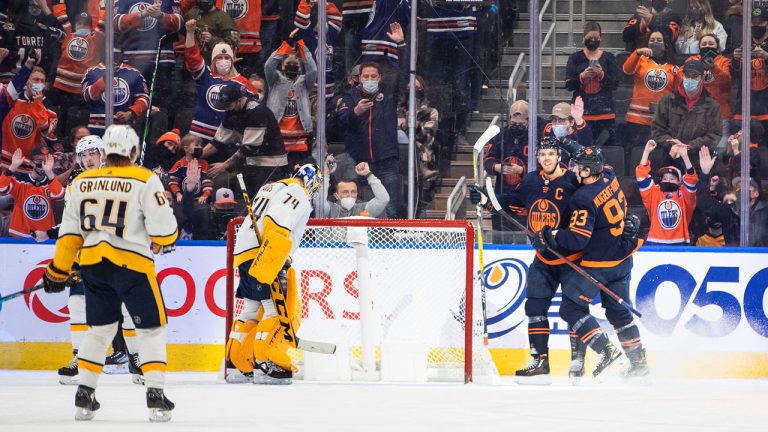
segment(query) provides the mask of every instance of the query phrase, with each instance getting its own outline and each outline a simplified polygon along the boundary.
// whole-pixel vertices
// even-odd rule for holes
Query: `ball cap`
[[[567,119],[571,117],[571,105],[566,102],[562,102],[555,105],[552,110],[551,117],[556,117],[562,119]]]
[[[692,60],[684,63],[684,73],[694,72],[699,75],[703,75],[705,70],[704,65],[700,60]]]
[[[658,172],[659,178],[663,177],[663,175],[669,173],[674,175],[677,179],[679,182],[681,179],[681,173],[679,169],[673,166],[667,166],[660,168]]]
[[[513,116],[518,115],[527,119],[529,111],[529,106],[527,101],[523,100],[518,100],[511,104],[510,109],[510,114]]]
[[[741,184],[742,180],[742,177],[736,177],[732,179],[732,184],[734,188],[735,189],[740,189]],[[758,184],[756,180],[750,177],[749,179],[749,183],[754,189],[758,190],[760,189]]]
[[[236,204],[232,190],[227,188],[222,187],[216,191],[215,196],[214,204]]]
[[[214,108],[221,110],[226,109],[229,104],[238,100],[244,95],[239,85],[224,85],[220,90],[218,94],[218,98],[214,104]]]

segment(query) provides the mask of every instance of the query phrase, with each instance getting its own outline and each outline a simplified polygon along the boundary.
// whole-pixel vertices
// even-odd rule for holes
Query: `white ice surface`
[[[518,386],[506,378],[497,386],[446,384],[402,385],[298,382],[291,386],[226,385],[212,373],[168,373],[166,393],[177,405],[169,424],[149,424],[143,387],[131,384],[127,375],[103,375],[96,393],[102,407],[91,422],[74,422],[74,386],[59,386],[55,372],[0,371],[0,432],[73,431],[217,431],[234,430],[246,432],[287,431],[383,431],[387,432],[426,431],[581,431],[640,432],[768,431],[768,380],[657,380],[650,386],[629,386],[610,381],[603,384],[589,382],[574,388],[564,379],[558,379],[549,387]]]

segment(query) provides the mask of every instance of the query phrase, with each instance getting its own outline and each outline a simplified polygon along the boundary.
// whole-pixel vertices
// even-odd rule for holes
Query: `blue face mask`
[[[695,79],[685,77],[683,81],[683,85],[686,92],[690,94],[694,93],[698,90],[699,86],[699,81]]]
[[[76,36],[82,37],[86,37],[90,35],[91,33],[90,29],[88,28],[77,28],[75,32],[74,32]]]
[[[568,126],[566,125],[553,125],[552,129],[553,133],[557,138],[561,138],[565,137],[568,133]]]
[[[31,85],[31,89],[33,93],[39,93],[43,91],[45,87],[45,84],[43,83],[34,83]]]
[[[364,92],[368,94],[372,94],[377,92],[379,88],[379,81],[370,80],[368,81],[362,81],[362,87]]]

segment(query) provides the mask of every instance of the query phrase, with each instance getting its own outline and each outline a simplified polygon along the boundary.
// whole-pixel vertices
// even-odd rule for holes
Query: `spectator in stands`
[[[261,19],[259,32],[261,45],[260,58],[258,63],[260,67],[256,72],[263,75],[263,67],[268,57],[279,45],[282,42],[278,32],[278,25],[282,15],[287,14],[293,14],[293,10],[281,10],[286,8],[287,4],[283,4],[278,0],[261,0]],[[291,3],[291,9],[294,3]]]
[[[684,19],[680,34],[676,42],[677,52],[683,56],[689,56],[699,53],[700,46],[699,42],[704,35],[713,34],[717,37],[719,50],[723,52],[726,48],[726,44],[728,36],[722,24],[714,18],[709,0],[689,0],[687,13]]]
[[[316,210],[322,208],[327,218],[336,218],[354,216],[362,216],[378,217],[383,214],[389,201],[389,195],[379,179],[371,172],[366,162],[361,162],[355,166],[355,172],[359,179],[365,180],[370,187],[374,197],[368,201],[358,201],[358,189],[357,178],[341,178],[336,184],[334,195],[335,201],[328,200],[320,194],[315,194],[313,204]],[[323,190],[330,190],[330,176],[335,170],[335,163],[332,156],[328,156],[324,167],[327,174],[323,178]]]
[[[615,121],[616,115],[614,109],[613,91],[618,87],[619,71],[614,55],[599,49],[602,35],[601,26],[596,22],[588,22],[584,29],[584,42],[585,48],[570,55],[566,67],[565,88],[573,92],[573,100],[580,96],[584,103],[584,119],[588,124],[596,140],[596,146],[613,145],[615,133]]]
[[[750,46],[752,50],[751,75],[751,118],[761,122],[764,129],[768,130],[768,85],[765,84],[768,80],[768,6],[762,6],[754,5],[752,12],[752,38]],[[733,69],[732,76],[741,76],[743,65],[743,48],[734,48],[732,65]],[[737,103],[733,108],[735,113],[734,120],[741,121],[741,104]],[[741,86],[737,86],[737,101],[741,101]],[[768,147],[768,133],[760,144]]]
[[[750,123],[750,141],[749,148],[750,164],[749,177],[756,179],[762,178],[761,174],[762,170],[760,156],[758,149],[758,143],[764,139],[765,131],[761,123],[752,119]],[[744,147],[742,143],[742,132],[740,131],[735,134],[729,136],[728,140],[732,154],[728,160],[727,169],[730,178],[741,177],[741,160]]]
[[[660,183],[656,185],[651,175],[652,166],[649,157],[652,151],[657,148],[657,143],[653,140],[649,140],[646,145],[640,163],[636,168],[636,176],[643,203],[650,219],[650,229],[645,245],[685,246],[691,244],[689,229],[696,205],[696,188],[698,177],[692,165],[684,144],[674,144],[685,164],[685,175],[681,175],[680,170],[673,166],[662,167],[659,171]]]
[[[174,195],[177,203],[183,203],[183,200],[196,200],[198,204],[203,205],[211,195],[213,190],[213,182],[207,177],[208,164],[205,160],[199,159],[202,154],[202,138],[192,134],[187,134],[181,141],[181,146],[184,156],[175,163],[169,172],[169,188]]]
[[[397,137],[397,106],[400,96],[398,81],[400,73],[393,73],[383,79],[380,65],[368,61],[360,66],[360,84],[346,92],[337,109],[339,123],[345,132],[345,151],[357,162],[368,162],[371,170],[382,182],[390,197],[386,212],[389,218],[399,218],[402,184]],[[398,45],[402,55],[405,49],[403,31],[398,23],[392,23],[389,35]]]
[[[726,243],[723,231],[723,223],[717,219],[716,219],[714,215],[707,215],[705,221],[707,228],[707,232],[696,240],[696,246],[713,247],[721,247],[726,245]]]
[[[139,70],[121,61],[119,53],[115,52],[113,96],[114,102],[114,124],[133,124],[147,111],[149,101],[147,83]],[[88,104],[90,113],[88,126],[92,134],[100,136],[104,133],[105,125],[105,104],[103,94],[106,86],[105,81],[106,68],[102,63],[87,71],[82,83],[82,94]]]
[[[207,64],[212,65],[212,53],[214,49],[219,43],[223,43],[229,46],[232,50],[237,50],[240,40],[239,32],[232,18],[226,13],[215,6],[216,0],[197,0],[197,5],[191,9],[185,18],[188,27],[191,20],[195,25],[192,32],[187,27],[187,41],[191,32],[194,36],[198,44],[199,51]]]
[[[86,103],[82,95],[81,83],[86,71],[99,63],[103,52],[104,35],[103,28],[98,27],[93,30],[92,25],[94,21],[99,22],[98,16],[92,19],[85,11],[76,17],[73,27],[68,18],[68,10],[65,2],[54,5],[54,12],[56,16],[63,25],[66,36],[61,42],[61,52],[53,88],[48,93],[53,109],[59,116],[57,135],[62,136],[75,125],[83,124],[86,120],[88,113]],[[39,4],[45,13],[50,13],[48,6],[44,1]]]
[[[577,96],[572,104],[564,102],[559,103],[554,106],[550,118],[550,122],[545,125],[542,137],[550,137],[556,140],[563,146],[567,148],[567,140],[572,140],[585,147],[593,145],[593,137],[592,132],[589,126],[584,120],[583,116],[584,110],[584,103],[581,97]],[[562,156],[561,162],[567,164],[570,159],[569,153],[564,152]]]
[[[0,26],[0,46],[9,49],[9,54],[0,64],[0,82],[7,84],[18,71],[20,66],[31,52],[35,51],[39,52],[37,64],[43,69],[45,75],[52,77],[55,73],[55,64],[59,57],[59,44],[64,35],[63,27],[50,12],[44,13],[40,6],[46,0],[34,0],[28,1],[18,0],[1,3],[7,4],[8,20]]]
[[[626,45],[626,51],[633,52],[640,48],[645,48],[649,47],[649,40],[653,32],[660,32],[664,33],[664,39],[669,41],[673,44],[678,37],[680,28],[682,21],[681,17],[669,7],[669,0],[651,0],[650,7],[646,4],[639,4],[636,8],[635,14],[630,19],[624,28],[622,37]]]
[[[267,93],[267,89],[266,80],[259,75],[255,73],[248,76],[249,82],[250,82],[257,100],[260,102],[266,101]]]
[[[761,198],[762,193],[759,185],[755,179],[749,178],[749,246],[756,247],[768,247],[768,207]],[[733,178],[733,183],[736,199],[735,206],[738,210],[740,207],[738,200],[740,196],[740,189],[742,185],[742,177]]]
[[[155,168],[159,167],[163,172],[168,173],[176,162],[183,156],[183,152],[181,149],[181,142],[180,131],[176,128],[161,135],[156,141],[157,149],[153,152],[155,156],[150,164],[149,162],[147,166]]]
[[[678,158],[677,151],[686,150],[692,162],[698,165],[698,155],[700,147],[709,147],[711,151],[718,142],[722,132],[720,107],[704,88],[704,75],[705,69],[703,63],[697,59],[685,63],[683,70],[684,78],[677,87],[675,93],[665,95],[660,102],[652,123],[652,134],[653,138],[665,152],[664,165],[676,165],[681,168],[681,162]]]
[[[742,0],[729,0],[731,6],[726,10],[725,15],[724,28],[728,36],[726,43],[726,48],[724,52],[727,56],[732,56],[735,49],[742,46],[743,13]]]
[[[342,71],[346,73],[350,72],[357,63],[361,56],[362,36],[363,32],[373,8],[373,0],[342,0],[343,29],[344,65]]]
[[[415,80],[416,106],[415,143],[417,154],[418,171],[421,182],[432,179],[439,174],[438,167],[438,160],[436,156],[439,149],[434,138],[438,130],[439,114],[437,109],[432,107],[426,95],[426,88],[424,80],[420,75],[416,75]],[[398,107],[398,128],[407,135],[409,130],[408,125],[408,99],[403,99]]]
[[[311,111],[310,94],[317,80],[317,68],[309,50],[302,41],[298,40],[293,47],[287,42],[283,42],[279,48],[268,59],[264,67],[267,86],[269,90],[267,105],[277,119],[290,166],[303,161],[308,156],[312,142],[313,124]],[[295,29],[291,34],[291,40],[295,41],[299,30]]]
[[[235,56],[232,47],[226,43],[219,41],[207,54],[213,57],[208,67],[195,42],[195,29],[198,24],[193,18],[185,22],[186,33],[185,46],[185,66],[197,84],[197,90],[195,110],[190,132],[203,140],[206,144],[212,140],[219,126],[225,117],[225,113],[215,109],[214,104],[218,97],[220,89],[224,85],[244,86],[252,91],[252,87],[249,81],[243,76],[239,74],[235,66]]]
[[[333,97],[335,85],[334,56],[333,46],[335,45],[341,32],[342,20],[342,14],[333,2],[326,0],[326,14],[327,18],[326,33],[326,42],[323,46],[326,53],[326,64],[325,75],[326,79],[325,92],[327,100]],[[301,0],[297,8],[294,24],[299,32],[288,39],[295,38],[302,41],[311,54],[315,62],[317,61],[318,50],[320,45],[317,38],[317,0]]]
[[[629,160],[632,148],[643,146],[651,136],[651,125],[653,118],[653,109],[663,96],[673,92],[675,88],[678,69],[672,62],[674,49],[667,32],[655,31],[650,34],[648,48],[637,48],[628,58],[623,65],[623,73],[634,77],[634,84],[632,96],[619,142],[624,144],[627,160]]]
[[[217,0],[217,4],[233,21],[239,33],[239,47],[236,53],[240,59],[238,66],[244,76],[262,72],[263,62],[259,64],[260,54],[262,47],[260,34],[262,11],[262,0],[227,1],[221,0]]]
[[[33,168],[28,162],[32,155],[33,148],[48,141],[52,143],[56,139],[55,134],[57,119],[56,113],[49,108],[45,97],[46,75],[42,68],[35,66],[30,74],[25,86],[23,94],[15,100],[7,101],[9,109],[2,123],[2,167],[10,167],[12,156],[17,149],[21,149],[23,158],[27,160],[20,165],[19,169],[28,172]]]
[[[32,150],[31,161],[34,167],[33,171],[29,173],[25,181],[18,180],[15,176],[25,159],[21,149],[16,149],[13,154],[11,164],[0,176],[0,195],[10,194],[13,198],[14,204],[8,233],[12,237],[31,238],[31,231],[46,231],[55,225],[55,221],[53,209],[53,201],[63,199],[65,190],[55,176],[53,172],[54,159],[45,145],[38,145]]]
[[[699,182],[697,186],[697,213],[703,216],[707,231],[697,241],[697,245],[716,246],[721,245],[738,246],[739,238],[738,228],[739,224],[738,217],[738,212],[735,206],[736,196],[731,188],[722,190],[722,198],[718,198],[718,192],[720,177],[716,175],[710,175],[715,158],[705,146],[700,151],[700,165]]]
[[[411,10],[410,2],[399,0],[380,0],[372,2],[372,11],[362,32],[362,50],[360,58],[360,62],[378,62],[386,73],[390,66],[396,67],[407,62],[407,57],[403,57],[401,50],[404,41],[399,41],[391,37],[390,32],[393,24],[398,24],[404,33],[410,24]],[[456,27],[449,23],[446,28]],[[471,42],[466,48],[471,49]],[[457,36],[461,38],[462,34]]]

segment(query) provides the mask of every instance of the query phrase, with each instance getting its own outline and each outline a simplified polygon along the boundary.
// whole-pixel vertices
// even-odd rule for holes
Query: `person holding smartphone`
[[[682,22],[682,18],[670,8],[668,0],[643,0],[638,2],[635,13],[625,26],[622,37],[626,45],[626,50],[632,52],[639,48],[645,48],[649,47],[649,40],[652,33],[657,31],[661,31],[665,33],[665,37],[673,43],[677,39]]]
[[[750,46],[745,43],[742,47],[734,49],[732,67],[732,76],[741,76],[743,67],[744,49],[751,49],[752,60],[751,65],[752,76],[751,87],[751,118],[760,121],[765,129],[768,130],[768,7],[755,5],[752,11],[752,38]],[[740,102],[734,107],[734,120],[740,122],[742,118]],[[741,100],[741,87],[737,85],[737,102]],[[761,145],[768,146],[768,138],[764,137]]]

